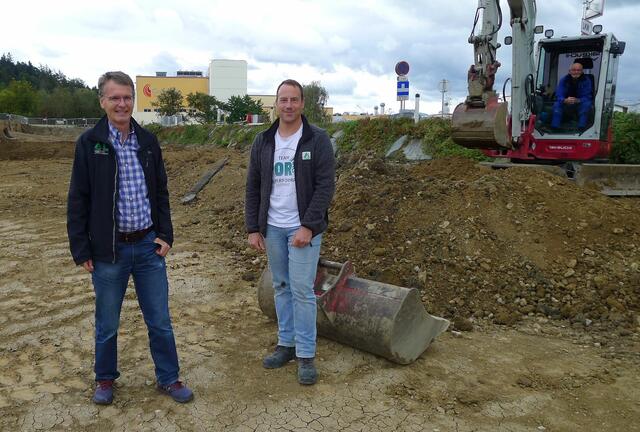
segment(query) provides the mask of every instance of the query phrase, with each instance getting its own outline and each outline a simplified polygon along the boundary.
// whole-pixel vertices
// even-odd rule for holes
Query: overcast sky
[[[421,93],[421,112],[438,113],[441,103],[438,82],[447,78],[452,106],[466,96],[466,72],[473,59],[472,46],[467,43],[478,0],[380,0],[374,1],[316,0],[279,1],[157,0],[55,1],[12,0],[3,2],[0,29],[0,52],[11,53],[15,61],[30,61],[36,65],[47,65],[71,78],[79,78],[94,87],[101,73],[108,70],[122,70],[132,75],[153,75],[156,71],[199,70],[207,73],[210,59],[245,59],[248,63],[248,93],[253,94],[273,94],[278,83],[286,78],[294,78],[305,84],[317,79],[329,91],[329,104],[337,111],[373,111],[373,106],[385,102],[387,107],[397,112],[395,63],[403,59],[410,64],[410,94]],[[640,0],[607,0],[603,16],[592,21],[628,44],[620,62],[617,99],[629,103],[640,103],[640,30]],[[556,36],[579,34],[583,4],[582,0],[539,0],[537,23],[553,29]],[[495,84],[499,90],[510,73],[510,47],[503,47],[497,51],[502,65]],[[508,19],[500,33],[500,40],[510,33]],[[507,0],[502,0],[502,7],[508,17]]]

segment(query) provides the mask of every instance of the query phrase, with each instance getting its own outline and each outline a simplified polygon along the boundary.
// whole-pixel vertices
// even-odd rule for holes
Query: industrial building
[[[135,100],[136,106],[133,116],[139,123],[144,124],[152,123],[175,124],[185,120],[181,118],[163,119],[158,115],[158,109],[153,104],[161,92],[170,88],[174,88],[180,91],[184,98],[183,103],[183,111],[185,115],[191,108],[187,105],[186,96],[191,93],[199,92],[215,96],[219,101],[226,102],[232,96],[247,96],[247,62],[243,60],[236,60],[214,59],[209,63],[208,76],[204,76],[203,71],[179,71],[174,75],[169,75],[165,72],[156,72],[155,76],[147,76],[139,75],[135,77]],[[276,111],[275,107],[276,95],[248,95],[253,99],[261,102],[264,110],[269,116],[269,121],[273,121],[276,117]],[[325,110],[329,115],[333,115],[333,109],[325,106]]]
[[[175,76],[167,76],[167,72],[157,72],[155,76],[136,76],[135,82],[136,92],[136,112],[153,112],[157,109],[152,104],[157,101],[157,97],[161,92],[170,88],[176,88],[185,96],[190,93],[202,92],[208,94],[209,90],[209,78],[203,76],[202,72],[198,71],[178,71]]]
[[[245,96],[247,92],[247,62],[243,60],[213,60],[209,63],[209,76],[204,76],[202,71],[179,71],[174,75],[169,75],[165,72],[156,72],[156,76],[136,76],[135,80],[136,98],[136,107],[133,117],[142,124],[161,121],[157,108],[153,106],[161,92],[170,88],[174,88],[180,91],[185,98],[183,104],[185,113],[190,109],[186,102],[186,96],[191,93],[199,92],[215,96],[219,100],[225,102],[232,96]]]
[[[209,94],[216,97],[219,101],[226,102],[232,96],[239,96],[244,97],[247,93],[247,62],[243,60],[214,60],[210,61],[209,70]]]

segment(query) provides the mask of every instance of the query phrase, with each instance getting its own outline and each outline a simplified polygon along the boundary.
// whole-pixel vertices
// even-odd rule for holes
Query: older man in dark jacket
[[[194,394],[179,381],[179,365],[168,305],[168,286],[165,258],[173,242],[173,232],[170,213],[167,179],[160,148],[154,135],[140,127],[131,117],[134,99],[134,85],[130,77],[122,72],[107,72],[98,81],[100,104],[107,114],[96,126],[82,135],[77,141],[68,197],[67,226],[71,252],[75,262],[91,273],[95,292],[95,377],[97,384],[93,399],[96,404],[110,404],[113,399],[113,384],[120,374],[117,367],[117,337],[121,307],[129,278],[133,276],[138,300],[148,329],[150,349],[155,366],[158,389],[178,402],[189,402]]]

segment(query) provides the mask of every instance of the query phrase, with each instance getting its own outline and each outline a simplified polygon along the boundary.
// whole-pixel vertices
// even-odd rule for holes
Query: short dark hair
[[[283,85],[288,85],[296,87],[300,90],[301,100],[304,100],[303,88],[301,84],[295,80],[291,79],[287,79],[283,81],[282,81],[277,88],[276,94],[276,98],[277,98],[279,90]]]
[[[98,92],[100,97],[104,96],[104,92],[103,94],[105,84],[109,81],[115,82],[116,84],[128,86],[132,89],[132,95],[135,95],[135,89],[134,84],[130,76],[123,72],[119,71],[112,71],[104,73],[99,79],[98,84]]]

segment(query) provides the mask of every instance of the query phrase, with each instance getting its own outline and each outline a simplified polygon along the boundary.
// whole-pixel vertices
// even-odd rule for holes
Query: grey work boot
[[[317,371],[314,365],[314,357],[310,358],[298,358],[298,383],[305,385],[312,385],[316,383],[318,375]]]
[[[278,345],[273,353],[269,355],[263,359],[263,367],[269,369],[279,368],[285,365],[296,357],[295,352],[295,347],[287,347]]]

